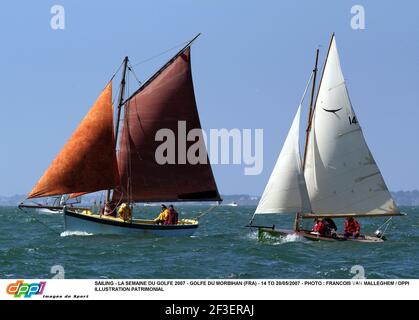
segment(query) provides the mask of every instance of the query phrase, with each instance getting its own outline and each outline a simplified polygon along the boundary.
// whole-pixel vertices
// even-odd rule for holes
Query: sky
[[[391,191],[419,189],[418,149],[419,131],[419,1],[301,1],[250,1],[236,0],[116,1],[78,0],[32,1],[4,1],[0,5],[0,65],[1,119],[0,195],[25,194],[29,192],[70,136],[126,55],[136,64],[190,39],[197,33],[203,33],[192,47],[192,63],[195,92],[202,124],[205,131],[213,128],[264,129],[263,170],[260,175],[250,176],[244,174],[244,165],[214,165],[213,170],[221,193],[261,195],[290,126],[314,62],[315,49],[319,47],[322,66],[331,34],[335,31],[343,70],[353,106],[362,125],[367,142]],[[134,68],[140,80],[145,80],[176,51],[172,51]],[[51,29],[51,6],[61,4],[65,10],[65,30]],[[365,29],[354,30],[351,26],[353,5],[362,5],[365,10]]]

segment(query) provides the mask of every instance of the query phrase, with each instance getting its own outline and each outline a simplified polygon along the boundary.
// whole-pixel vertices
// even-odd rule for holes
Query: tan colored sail
[[[113,125],[112,88],[112,82],[110,82],[96,101],[77,129],[28,196],[28,198],[34,198],[75,193],[87,193],[112,188],[119,183],[119,179],[115,148],[115,143]]]
[[[69,195],[69,199],[76,199],[74,198],[80,197],[89,193],[90,192],[79,192],[77,193],[73,193]]]

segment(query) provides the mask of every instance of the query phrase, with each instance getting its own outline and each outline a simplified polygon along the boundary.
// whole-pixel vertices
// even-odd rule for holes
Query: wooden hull
[[[264,228],[259,228],[259,237],[263,237],[265,233],[270,236],[277,237],[284,237],[290,235],[296,235],[312,241],[323,241],[336,242],[349,241],[365,243],[381,243],[386,240],[373,236],[362,235],[357,238],[350,238],[346,239],[342,234],[338,234],[335,238],[327,236],[323,236],[311,233],[311,232],[306,230],[298,231],[280,229]]]
[[[189,236],[193,235],[199,225],[197,220],[180,220],[179,224],[175,225],[157,225],[151,220],[145,220],[135,219],[131,222],[126,222],[118,218],[101,216],[94,214],[90,214],[83,212],[78,212],[74,210],[65,209],[64,213],[65,231],[74,232],[83,232],[91,234],[106,234],[119,235],[134,234],[143,235],[166,236]]]

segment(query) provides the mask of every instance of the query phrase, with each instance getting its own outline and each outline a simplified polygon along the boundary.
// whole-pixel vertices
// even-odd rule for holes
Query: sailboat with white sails
[[[191,45],[199,33],[129,97],[125,97],[127,89],[127,72],[132,70],[127,57],[124,59],[115,122],[112,95],[112,78],[72,136],[29,194],[27,199],[66,195],[72,198],[83,195],[107,190],[106,201],[112,211],[109,216],[90,208],[68,206],[46,209],[62,209],[64,213],[65,230],[101,234],[121,234],[132,233],[175,236],[188,236],[194,233],[199,225],[199,217],[188,219],[179,218],[178,223],[156,224],[154,220],[135,218],[129,214],[136,202],[144,203],[221,201],[202,136],[201,126],[194,93],[191,66]],[[196,163],[184,162],[160,164],[156,158],[156,150],[163,143],[155,137],[161,129],[170,130],[174,135],[174,142],[183,139],[178,130],[181,122],[186,132],[201,133],[192,140],[183,141],[185,149],[194,146],[208,161]],[[124,215],[119,217],[116,213],[117,208],[123,208]],[[22,203],[19,208],[40,208]]]
[[[372,236],[362,235],[356,239],[346,238],[341,234],[333,237],[321,235],[310,230],[304,230],[302,223],[303,219],[360,217],[382,217],[403,215],[392,198],[381,173],[367,145],[360,125],[351,103],[342,71],[334,33],[331,40],[316,99],[313,107],[318,59],[318,49],[316,56],[316,64],[278,159],[249,226],[258,227],[261,234],[266,233],[279,236],[294,234],[313,240],[327,240],[331,241],[348,240],[364,242],[381,242],[385,239],[381,231]],[[296,214],[293,230],[276,229],[276,227],[256,226],[254,220],[258,214],[291,214]],[[299,137],[300,133],[301,104],[311,81],[312,89],[303,158],[300,153]]]

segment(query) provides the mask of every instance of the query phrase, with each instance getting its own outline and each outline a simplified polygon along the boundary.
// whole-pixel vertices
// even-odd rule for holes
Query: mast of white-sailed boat
[[[308,115],[306,133],[304,149],[303,162],[303,173],[305,170],[306,162],[309,139],[310,133],[312,126],[312,122],[319,92],[319,90],[317,92],[316,99],[314,100],[315,91],[316,87],[316,80],[318,69],[319,49],[316,49],[316,53],[315,66],[313,70],[313,79],[311,95],[309,107],[309,111]],[[322,74],[320,82],[319,89],[323,78],[324,73],[333,39],[335,34],[333,32],[330,42],[325,62],[323,68]],[[299,231],[302,217],[301,213],[297,213],[294,224],[294,230]]]
[[[319,93],[321,84],[322,82],[329,55],[333,40],[335,34],[333,33],[330,41],[328,50],[323,68],[322,74],[317,92],[316,98],[314,102],[314,98],[316,80],[316,77],[318,69],[318,59],[319,49],[317,49],[316,54],[316,65],[314,71],[314,77],[313,82],[312,93],[310,103],[308,121],[306,132],[306,137],[304,149],[303,164],[303,172],[305,169],[307,155],[307,151],[310,133],[312,126],[312,122]]]
[[[314,93],[315,95],[316,80],[318,68],[319,50],[320,49],[316,49],[315,68],[314,66],[313,73],[313,78],[311,94],[307,124],[305,142],[304,151],[303,166],[303,170],[304,170],[306,159],[306,153],[308,144],[309,134],[311,127],[313,111]]]
[[[122,76],[120,87],[120,91],[119,95],[118,106],[117,117],[115,127],[115,145],[117,144],[120,122],[122,107],[124,104],[124,97],[126,82],[126,74],[128,67],[128,62],[129,60],[127,56],[124,58]],[[106,201],[109,202],[110,200],[111,191],[109,188],[107,191]]]
[[[304,152],[303,165],[303,171],[304,173],[304,169],[306,160],[306,154],[309,136],[309,134],[311,127],[311,122],[313,111],[313,107],[314,97],[316,85],[316,80],[318,68],[319,50],[320,49],[316,49],[315,65],[313,70],[312,73],[312,87],[310,100],[307,124],[305,142]],[[295,232],[300,230],[301,218],[301,213],[297,211],[294,223],[294,228]]]

